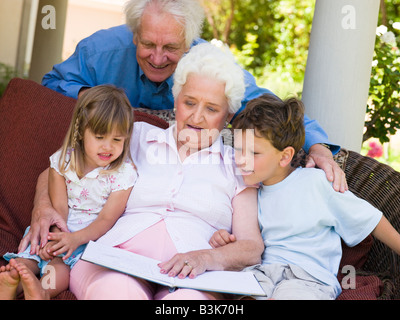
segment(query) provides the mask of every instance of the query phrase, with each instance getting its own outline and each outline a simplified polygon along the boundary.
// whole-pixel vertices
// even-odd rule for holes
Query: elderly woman
[[[231,147],[224,146],[219,133],[240,106],[244,90],[243,73],[231,57],[209,44],[201,44],[192,49],[179,63],[175,75],[173,92],[175,98],[176,124],[165,130],[143,123],[135,123],[131,147],[131,152],[139,173],[139,177],[127,205],[126,211],[113,228],[98,241],[162,261],[159,272],[175,277],[194,277],[208,270],[240,270],[259,261],[263,248],[257,220],[256,190],[244,186],[240,176],[236,176]],[[222,296],[216,293],[202,292],[189,289],[179,289],[172,293],[165,287],[80,260],[72,270],[70,288],[78,299],[214,299]],[[237,242],[213,250],[208,243],[212,235],[218,229],[231,230],[237,238]]]

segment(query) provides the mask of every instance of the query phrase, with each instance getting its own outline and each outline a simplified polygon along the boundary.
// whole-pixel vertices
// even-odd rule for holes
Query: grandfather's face
[[[137,47],[137,60],[139,65],[149,80],[159,83],[165,80],[173,74],[180,59],[187,50],[185,43],[184,32],[184,26],[178,23],[171,14],[161,13],[152,7],[148,7],[145,11],[142,17],[140,30],[134,38],[134,42]]]

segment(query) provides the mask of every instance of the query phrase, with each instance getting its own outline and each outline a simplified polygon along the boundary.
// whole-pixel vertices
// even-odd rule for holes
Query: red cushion
[[[374,242],[372,235],[369,235],[361,242],[357,245],[353,247],[349,247],[342,241],[342,258],[340,264],[340,271],[344,265],[352,265],[356,269],[362,269],[368,257],[368,254]]]
[[[26,227],[30,222],[36,183],[39,174],[49,166],[49,156],[59,148],[62,142],[70,121],[76,100],[64,96],[29,80],[13,79],[9,84],[0,101],[0,139],[1,143],[0,162],[1,166],[0,183],[0,255],[7,251],[15,251]]]
[[[355,289],[344,289],[337,299],[340,300],[376,300],[381,294],[383,287],[383,283],[376,275],[369,276],[356,276]],[[340,283],[343,276],[338,276]]]
[[[380,295],[383,287],[383,283],[378,277],[373,275],[369,276],[362,276],[356,275],[355,284],[355,289],[344,289],[338,299],[339,300],[376,300]],[[342,248],[343,252],[338,274],[339,283],[342,283],[343,277],[348,273],[342,274],[341,272],[344,266],[348,265],[352,266],[357,270],[362,269],[368,257],[368,254],[374,242],[372,235],[369,235],[359,244],[353,247],[349,247],[342,242]]]

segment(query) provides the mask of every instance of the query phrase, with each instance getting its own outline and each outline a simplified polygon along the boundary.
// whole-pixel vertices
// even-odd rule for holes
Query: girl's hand
[[[63,260],[65,260],[70,257],[73,252],[82,244],[78,237],[77,238],[76,233],[64,232],[59,232],[55,233],[49,233],[48,239],[57,242],[51,247],[52,251],[50,252],[53,256],[57,256],[61,254],[65,253],[65,256],[63,256]]]
[[[161,268],[160,272],[163,274],[168,274],[168,276],[173,277],[178,276],[178,278],[182,279],[188,276],[192,279],[198,275],[203,273],[207,270],[206,263],[208,256],[207,252],[211,250],[201,250],[197,251],[193,251],[185,253],[180,253],[176,254],[173,258],[168,261],[157,264]]]
[[[221,229],[214,233],[209,242],[209,243],[213,249],[217,248],[228,244],[236,241],[236,237],[232,234],[230,234],[227,230]]]
[[[53,241],[49,241],[51,242],[47,242],[45,246],[42,248],[40,248],[38,254],[40,258],[46,261],[50,260],[54,258],[54,255],[50,252],[54,251],[52,250],[52,246],[56,243]]]

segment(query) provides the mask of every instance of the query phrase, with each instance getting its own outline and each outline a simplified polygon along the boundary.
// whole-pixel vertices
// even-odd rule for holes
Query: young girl
[[[79,99],[67,134],[61,149],[50,157],[49,186],[49,194],[54,208],[65,217],[70,232],[62,232],[54,226],[49,234],[49,242],[40,251],[39,255],[29,255],[30,247],[20,254],[8,253],[3,257],[7,260],[13,259],[8,267],[3,267],[0,271],[9,273],[22,263],[35,274],[41,273],[42,288],[46,290],[46,296],[53,297],[68,288],[70,268],[77,262],[89,240],[96,240],[110,229],[125,210],[126,203],[137,177],[136,171],[130,159],[129,147],[133,126],[133,111],[124,92],[114,87],[104,85],[88,89]],[[0,290],[11,298],[22,291],[22,287],[6,285],[6,281],[0,281]],[[54,270],[53,286],[51,277]]]

